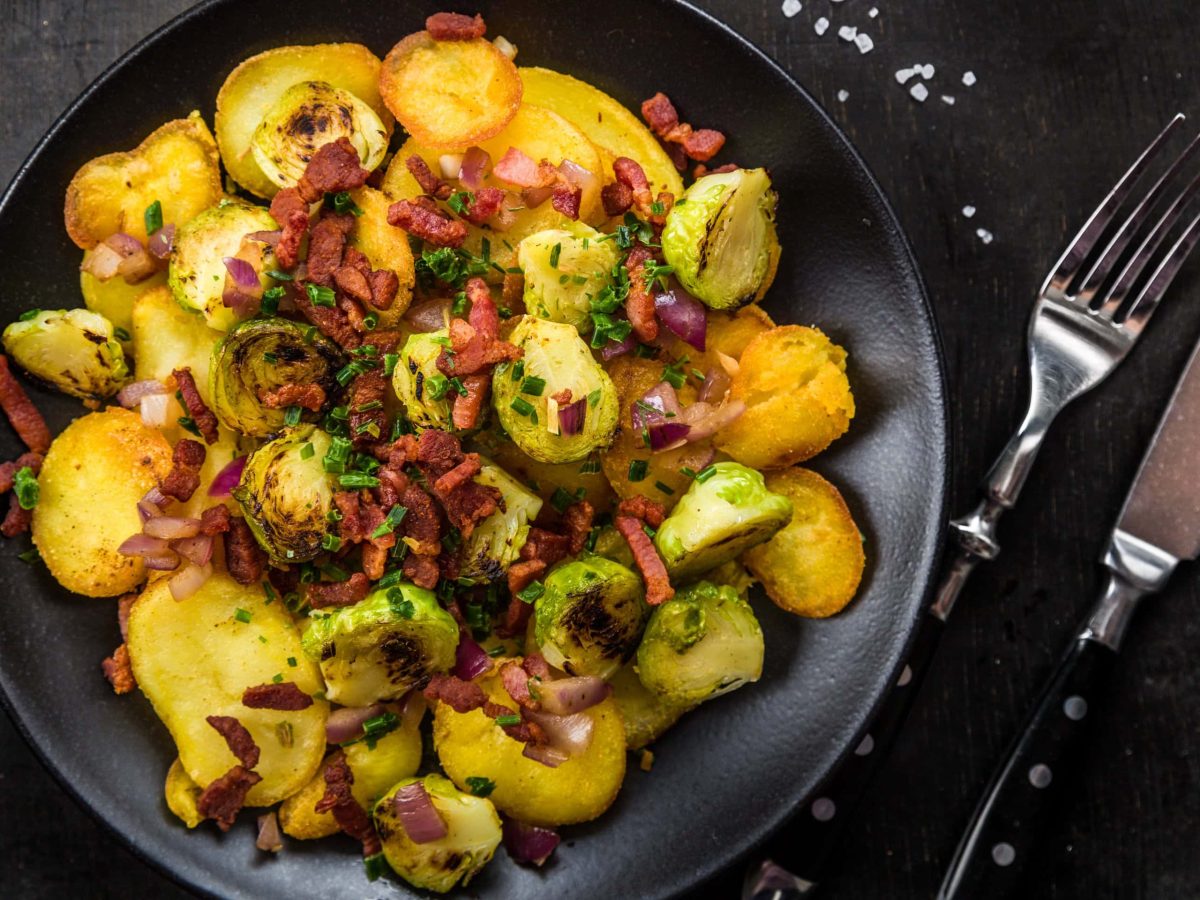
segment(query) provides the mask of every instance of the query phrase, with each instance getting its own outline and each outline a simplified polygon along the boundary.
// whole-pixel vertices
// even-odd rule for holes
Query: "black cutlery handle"
[[[1097,691],[1116,658],[1116,650],[1089,638],[1077,637],[1068,648],[1019,735],[991,779],[961,841],[938,894],[938,900],[982,900],[1013,897],[1024,861],[1031,853],[1038,838],[1037,822],[1049,807],[1065,766],[1076,765],[1087,715]]]

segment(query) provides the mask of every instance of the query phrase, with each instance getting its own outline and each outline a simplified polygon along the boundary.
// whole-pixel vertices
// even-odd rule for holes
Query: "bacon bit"
[[[711,160],[720,150],[724,146],[726,139],[723,133],[710,129],[699,129],[685,136],[682,142],[682,146],[686,154],[692,159],[702,163]]]
[[[641,112],[642,116],[656,136],[663,138],[680,124],[677,111],[671,100],[663,92],[658,92],[641,104]]]
[[[246,585],[257,583],[261,580],[267,561],[266,555],[259,546],[246,519],[230,517],[229,530],[225,538],[226,560],[226,567],[229,573],[239,584]]]
[[[361,513],[360,496],[357,491],[340,491],[334,493],[332,498],[335,506],[341,516],[339,527],[339,536],[348,543],[358,543],[364,540],[367,534],[364,521]]]
[[[206,449],[202,444],[186,438],[180,440],[173,450],[172,469],[161,484],[159,489],[163,495],[174,498],[182,502],[189,500],[200,484],[200,471],[206,457]]]
[[[632,207],[633,201],[633,192],[629,186],[620,182],[613,182],[603,186],[601,193],[601,199],[606,215],[613,217],[622,215]]]
[[[399,290],[399,280],[395,271],[387,269],[371,271],[369,281],[371,294],[369,303],[378,310],[388,310],[394,302]]]
[[[435,492],[441,494],[448,494],[466,482],[472,480],[482,469],[481,456],[477,453],[470,453],[465,455],[462,461],[437,479],[434,485]]]
[[[451,12],[438,12],[426,18],[426,29],[435,41],[462,41],[471,40],[483,37],[486,32],[486,25],[481,15],[477,14],[473,17]]]
[[[429,589],[436,587],[440,574],[437,558],[423,555],[418,555],[410,552],[405,558],[402,565],[403,574],[417,586]]]
[[[286,567],[284,568],[273,568],[269,570],[267,576],[270,583],[280,595],[285,595],[298,592],[300,585],[300,573],[298,568]]]
[[[466,219],[474,224],[482,225],[500,210],[505,200],[505,194],[502,190],[492,187],[484,187],[474,193],[474,200],[468,204],[463,214]]]
[[[468,321],[452,319],[449,327],[452,353],[443,349],[437,360],[438,370],[449,377],[474,375],[500,362],[521,358],[522,350],[499,338],[499,314],[486,283],[476,276],[467,281],[466,293],[471,305]]]
[[[380,486],[375,490],[382,507],[389,509],[400,502],[403,494],[410,484],[408,477],[402,470],[387,464],[378,471],[377,476],[380,480]]]
[[[629,290],[625,305],[626,314],[639,340],[648,344],[656,339],[659,331],[654,299],[645,282],[644,269],[645,262],[651,258],[650,251],[639,246],[631,250],[626,262],[629,280]]]
[[[493,167],[493,175],[504,182],[523,188],[544,188],[553,186],[559,179],[559,171],[545,159],[537,163],[530,157],[515,147],[510,147],[506,153]]]
[[[297,711],[305,709],[312,705],[313,701],[312,697],[304,692],[293,682],[283,682],[279,683],[266,683],[245,688],[241,701],[245,707],[256,709],[267,709],[287,711]]]
[[[9,368],[8,358],[0,354],[0,404],[17,434],[32,452],[43,454],[48,450],[51,442],[50,431],[43,418]]]
[[[315,306],[304,291],[298,291],[294,297],[295,304],[304,317],[326,336],[345,349],[354,349],[361,345],[362,340],[359,334],[351,325],[345,312],[337,308]]]
[[[380,405],[365,409],[363,408],[383,403],[388,386],[388,382],[381,368],[375,368],[357,375],[351,384],[349,392],[349,428],[353,444],[358,447],[377,441],[385,434],[388,426],[388,418],[385,409]],[[370,434],[370,428],[374,424],[374,434]]]
[[[130,613],[138,595],[135,593],[129,593],[119,598],[118,603],[118,623],[122,641],[127,641],[128,637],[128,625]]]
[[[675,200],[674,194],[668,191],[660,191],[656,199],[658,204],[662,209],[661,213],[653,212],[648,219],[651,223],[661,228],[665,225],[667,216],[673,208]]]
[[[372,298],[371,286],[368,277],[359,268],[345,264],[343,257],[343,264],[333,272],[333,280],[339,290],[362,303],[371,302]]]
[[[693,170],[693,178],[698,179],[707,174],[719,174],[731,172],[736,170],[740,167],[733,163],[728,163],[710,170],[702,163],[698,163]]]
[[[665,518],[665,508],[661,503],[651,500],[643,495],[636,495],[619,502],[616,515],[631,516],[642,520],[654,528],[660,527]]]
[[[548,680],[550,676],[550,668],[544,657],[540,653],[535,651],[527,654],[522,661],[522,666],[529,676]]]
[[[405,165],[425,194],[440,200],[447,200],[453,192],[451,185],[439,178],[419,155],[414,154],[405,159]]]
[[[682,172],[686,171],[688,164],[688,158],[683,148],[680,144],[669,142],[664,140],[660,140],[660,145],[667,154],[677,171]]]
[[[214,715],[206,717],[206,722],[223,737],[230,750],[240,763],[248,769],[252,769],[258,764],[260,757],[260,750],[249,731],[238,719],[230,716],[218,716]]]
[[[119,695],[132,691],[137,685],[128,651],[127,644],[123,643],[116,648],[112,655],[102,661],[102,670],[106,678],[112,686],[115,693]]]
[[[582,189],[578,186],[560,181],[554,185],[551,204],[553,208],[561,214],[573,220],[578,220],[580,212],[582,195]]]
[[[502,496],[497,489],[480,484],[472,480],[461,481],[449,491],[441,492],[437,486],[439,480],[465,460],[457,438],[441,430],[429,429],[422,433],[418,441],[417,452],[417,465],[429,484],[433,485],[433,493],[445,510],[448,519],[467,538],[477,524],[500,508]]]
[[[296,384],[288,383],[272,389],[259,389],[258,400],[267,409],[277,409],[295,406],[314,412],[319,411],[326,401],[325,390],[318,384]]]
[[[467,394],[457,395],[453,405],[452,416],[452,421],[455,428],[463,431],[475,428],[478,422],[490,385],[490,376],[486,374],[477,374],[464,377],[462,382]]]
[[[531,675],[517,661],[509,661],[502,665],[500,669],[501,680],[510,697],[522,708],[536,711],[540,710],[540,702],[532,697],[529,686]]]
[[[231,527],[232,518],[228,508],[223,504],[219,504],[203,511],[201,515],[201,533],[208,535],[214,535],[228,532]]]
[[[321,200],[326,193],[335,193],[356,189],[365,184],[371,173],[361,167],[359,154],[347,137],[343,137],[322,146],[314,153],[296,187],[302,198],[311,203]]]
[[[633,554],[636,565],[641,572],[646,586],[646,602],[652,606],[659,605],[673,597],[675,592],[671,585],[664,565],[648,535],[644,532],[642,519],[633,516],[618,513],[613,524],[625,539]]]
[[[502,300],[505,307],[514,312],[523,310],[524,275],[520,273],[506,273],[503,279],[502,286]]]
[[[10,538],[26,532],[30,529],[32,521],[32,510],[23,509],[20,504],[16,493],[10,495],[8,512],[0,526],[0,533],[5,537]]]
[[[461,247],[467,236],[467,227],[464,222],[450,218],[435,206],[432,200],[424,197],[419,197],[413,200],[402,200],[389,206],[387,216],[389,224],[396,226],[432,245],[440,247]]]
[[[515,595],[525,588],[546,570],[547,565],[544,561],[537,559],[521,560],[511,565],[508,571],[507,578],[510,593]],[[513,600],[520,608],[529,609],[530,605],[525,603],[518,598],[514,596]],[[508,612],[512,611],[512,605]]]
[[[316,582],[306,585],[305,598],[311,607],[315,609],[353,605],[365,598],[370,589],[370,585],[367,576],[359,572],[351,575],[348,580],[341,582]]]
[[[434,674],[422,694],[427,700],[444,702],[460,715],[483,707],[487,702],[486,694],[478,684],[445,674]]]
[[[324,776],[326,787],[325,793],[315,806],[315,811],[319,813],[330,812],[344,833],[361,842],[363,856],[371,856],[381,852],[381,844],[371,819],[354,798],[351,789],[354,779],[343,750],[337,750],[325,767]]]
[[[680,122],[676,108],[665,94],[659,92],[641,104],[642,115],[652,130],[665,144],[679,146],[688,157],[699,162],[708,162],[725,144],[725,137],[721,132],[710,129],[693,129],[691,125]],[[681,172],[686,167],[677,165]]]
[[[361,557],[363,573],[371,581],[377,581],[383,577],[386,572],[388,553],[387,549],[379,546],[375,543],[369,542],[362,545]]]
[[[631,192],[633,203],[641,215],[646,216],[650,214],[653,200],[647,176],[639,163],[627,157],[617,157],[613,163],[613,170],[618,183],[625,185]]]
[[[408,510],[400,526],[410,550],[403,563],[403,573],[416,585],[430,589],[435,587],[440,573],[436,558],[440,552],[441,522],[433,501],[419,486],[410,483],[403,492],[402,503]]]
[[[281,238],[274,248],[276,260],[282,269],[289,270],[294,269],[299,261],[299,250],[304,236],[308,229],[310,217],[309,205],[294,186],[279,190],[271,202],[270,213],[282,230]]]
[[[187,411],[201,433],[206,443],[211,445],[218,440],[218,422],[216,417],[207,406],[201,396],[189,367],[174,368],[173,374]]]
[[[353,330],[360,335],[364,334],[370,330],[365,317],[365,312],[358,302],[343,293],[336,296],[337,307],[345,316],[347,321]]]
[[[347,238],[355,220],[354,216],[347,214],[332,214],[326,213],[311,229],[308,248],[307,265],[307,280],[325,286],[331,285],[334,273],[341,265]]]
[[[591,529],[594,517],[594,510],[591,504],[585,500],[580,500],[567,507],[563,514],[563,522],[569,543],[568,551],[570,555],[577,555],[581,553]]]
[[[251,788],[263,779],[260,775],[240,765],[235,765],[230,770],[208,785],[201,793],[197,800],[197,810],[203,817],[214,819],[221,830],[225,832],[229,831],[235,821],[237,813],[244,807],[246,796]]]
[[[0,465],[0,495],[12,489],[15,478],[16,472],[23,468],[27,467],[31,469],[34,475],[38,475],[44,458],[41,453],[27,452],[19,457],[14,461],[5,462]]]

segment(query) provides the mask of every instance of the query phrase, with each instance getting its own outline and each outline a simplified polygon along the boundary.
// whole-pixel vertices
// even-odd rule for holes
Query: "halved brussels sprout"
[[[227,332],[239,320],[234,310],[224,304],[223,295],[227,271],[223,259],[236,256],[246,235],[258,231],[272,231],[279,227],[266,209],[239,200],[225,199],[216,206],[202,212],[177,230],[169,266],[168,282],[177,301],[186,309],[201,313],[213,329]],[[273,253],[269,246],[264,246],[263,273],[275,268]],[[259,275],[264,289],[270,285],[266,275]]]
[[[251,151],[262,172],[278,187],[294,186],[303,174],[312,155],[322,146],[344,137],[348,138],[357,151],[364,168],[372,171],[383,161],[389,138],[388,130],[372,108],[350,92],[321,81],[305,81],[293,85],[285,91],[258,126],[251,141]]]
[[[509,337],[509,341],[523,350],[523,358],[514,363],[503,363],[495,368],[493,380],[493,401],[501,424],[521,450],[540,462],[559,463],[576,461],[610,444],[619,418],[616,388],[573,326],[525,315]],[[585,400],[577,433],[567,434],[563,425],[565,407]],[[569,390],[571,399],[564,404],[554,398]]]
[[[114,395],[129,379],[129,372],[120,343],[114,339],[114,327],[104,316],[86,309],[42,310],[12,323],[4,329],[2,341],[5,352],[26,371],[66,393],[84,399],[100,399]]]
[[[768,540],[789,522],[793,512],[791,500],[767,490],[762,473],[735,462],[721,462],[713,465],[713,473],[703,481],[696,479],[657,531],[655,543],[673,581],[698,576],[738,556],[742,551]]]
[[[276,562],[287,564],[311,560],[321,552],[323,539],[329,530],[327,515],[332,507],[332,481],[324,466],[323,460],[331,444],[331,438],[324,432],[310,424],[284,430],[278,437],[249,454],[240,482],[232,493],[242,508],[246,520],[259,543]]]
[[[410,777],[399,782],[374,806],[374,821],[381,840],[385,859],[395,872],[415,887],[445,893],[460,883],[466,885],[492,858],[502,839],[501,821],[491,801],[459,791],[448,778],[430,773],[422,778]],[[411,840],[395,806],[394,798],[397,792],[414,782],[422,784],[434,808],[446,827],[446,835],[436,840],[418,843]]]
[[[279,318],[249,320],[237,326],[214,347],[210,372],[214,411],[226,426],[249,436],[264,437],[279,431],[285,426],[286,409],[265,407],[259,398],[265,393],[286,385],[316,385],[323,389],[329,402],[339,389],[336,373],[347,361],[338,347],[322,335],[314,334],[310,339],[303,328],[290,320]],[[311,420],[319,414],[306,411],[303,416]]]
[[[524,271],[524,302],[527,312],[537,317],[571,325],[582,334],[588,334],[593,328],[590,312],[590,301],[612,282],[612,272],[619,258],[618,249],[599,232],[582,223],[573,223],[570,227],[540,231],[525,238],[517,245],[518,264]]]
[[[775,225],[776,193],[765,170],[757,168],[707,175],[695,181],[668,213],[661,240],[664,257],[674,269],[675,276],[690,293],[713,309],[734,309],[762,297],[774,276],[780,251]]]
[[[636,565],[634,557],[625,538],[611,525],[604,525],[597,534],[592,551],[596,555],[611,560],[631,569]]]
[[[681,590],[672,598],[653,610],[637,653],[637,674],[645,687],[672,703],[697,704],[755,681],[761,676],[764,654],[763,634],[752,609],[729,585],[718,586],[702,581]]]
[[[361,707],[380,701],[400,698],[411,688],[424,686],[432,674],[447,671],[454,666],[460,629],[452,616],[439,606],[433,592],[403,581],[395,586],[376,590],[356,604],[331,610],[311,612],[303,637],[304,651],[311,659],[319,660],[329,700],[343,705]]]
[[[543,655],[550,664],[573,675],[593,675],[605,678],[613,674],[633,653],[649,614],[641,581],[631,570],[610,560],[595,556],[565,563],[552,571],[544,581],[544,592],[535,603],[535,638]]]
[[[448,330],[442,329],[436,332],[411,334],[401,350],[393,375],[393,390],[404,406],[407,419],[418,431],[433,428],[452,431],[452,395],[447,396],[447,380],[437,368],[437,359],[448,342]]]
[[[497,488],[502,494],[501,508],[479,524],[464,542],[460,552],[459,583],[478,584],[500,581],[519,554],[526,541],[531,522],[536,518],[543,504],[542,499],[530,492],[495,464],[484,459],[481,470],[475,479],[478,483]]]

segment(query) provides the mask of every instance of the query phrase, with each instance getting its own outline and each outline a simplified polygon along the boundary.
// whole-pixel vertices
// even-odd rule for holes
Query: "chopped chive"
[[[301,459],[309,459],[315,454],[315,450],[314,446],[310,441],[302,446],[299,454]]]
[[[339,475],[340,486],[354,489],[379,487],[380,482],[379,478],[361,473],[352,472]]]
[[[545,380],[536,376],[528,376],[523,379],[519,389],[521,393],[528,394],[534,396],[541,396],[546,386]]]
[[[696,475],[696,481],[703,483],[717,473],[714,465],[710,465],[700,470]]]
[[[244,623],[249,623],[251,620],[251,613],[245,609],[238,607],[240,608],[236,608],[234,618],[238,621]]]
[[[525,416],[529,416],[535,412],[534,407],[521,397],[516,397],[511,401],[510,408],[519,414]]]
[[[401,523],[408,511],[406,507],[397,504],[393,506],[383,521],[371,534],[371,538],[380,538],[393,532],[396,526]]]
[[[131,335],[127,330],[118,326],[114,328],[114,337],[121,341],[127,341],[131,340]]]
[[[526,587],[517,593],[518,598],[525,603],[532,603],[542,596],[545,591],[544,585],[539,581],[535,580]]]
[[[264,605],[269,605],[277,599],[277,596],[273,588],[269,582],[263,582],[262,585],[265,598]]]
[[[513,364],[511,376],[513,381],[517,381],[521,379],[524,373],[525,365],[523,360],[518,360]]]
[[[287,661],[289,667],[297,667],[298,663],[296,657],[288,656]]]
[[[327,534],[322,537],[321,546],[327,551],[334,552],[341,548],[343,541],[339,536],[332,534]]]
[[[296,426],[300,421],[302,413],[301,407],[297,406],[290,406],[285,410],[284,421],[287,426]]]
[[[161,203],[157,198],[144,210],[144,220],[145,230],[148,236],[152,235],[162,229],[163,225],[163,216]]]
[[[549,258],[549,264],[551,268],[557,269],[560,257],[562,246],[561,248],[561,243],[556,243],[551,250]]]
[[[628,480],[631,482],[639,482],[645,479],[648,472],[648,460],[631,460],[628,471]]]
[[[35,308],[24,312],[18,317],[20,321],[29,321],[37,317],[41,313],[41,309]]]
[[[268,638],[264,635],[260,634],[258,637],[259,642],[263,644],[268,644]]]
[[[314,306],[327,307],[331,308],[335,306],[335,292],[330,288],[312,283],[308,283],[305,288],[307,296]]]
[[[24,466],[15,473],[13,483],[13,489],[17,497],[20,508],[24,510],[31,510],[37,506],[40,498],[40,489],[38,481],[32,471],[31,467]]]
[[[521,721],[521,716],[518,714],[504,714],[506,715],[497,716],[494,721],[497,726],[506,727],[519,725]]]
[[[279,270],[269,270],[266,274],[271,278],[277,281],[290,282],[293,280],[293,276],[286,272]]]
[[[674,489],[660,481],[656,481],[655,486],[659,491],[667,495],[674,495]]]
[[[466,778],[466,783],[471,794],[478,797],[486,797],[490,795],[496,786],[494,781],[489,778],[481,776],[470,776]]]

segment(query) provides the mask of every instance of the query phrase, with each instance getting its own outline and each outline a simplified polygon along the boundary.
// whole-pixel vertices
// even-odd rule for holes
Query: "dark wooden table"
[[[911,238],[943,330],[954,419],[956,511],[974,503],[976,485],[1023,411],[1024,329],[1033,291],[1066,236],[1154,132],[1177,110],[1200,114],[1196,0],[831,0],[804,0],[801,13],[786,19],[777,0],[705,0],[699,3],[773,55],[832,112],[877,174]],[[1026,488],[1023,504],[1003,526],[1004,555],[975,578],[954,619],[905,734],[901,737],[868,804],[856,815],[826,886],[830,898],[931,897],[980,789],[1066,637],[1098,587],[1097,555],[1176,374],[1200,332],[1200,264],[1192,262],[1139,349],[1108,383],[1063,416]],[[1111,694],[1096,711],[1090,758],[1076,771],[1035,868],[1031,898],[1180,898],[1200,895],[1200,679],[1191,663],[1200,643],[1194,568],[1184,567],[1165,594],[1150,601],[1135,624]],[[189,5],[189,0],[3,0],[0,8],[0,183],[5,183],[54,117],[98,72],[139,39]],[[127,852],[58,788],[6,720],[0,715],[0,887],[4,897],[119,896],[183,897],[183,892]],[[918,63],[936,67],[927,102],[915,102],[893,74]],[[875,47],[868,55],[835,36],[840,25],[855,25],[871,34]],[[732,898],[733,876],[709,893]],[[813,27],[822,15],[833,22],[823,37]],[[979,80],[970,88],[961,81],[968,70]]]

